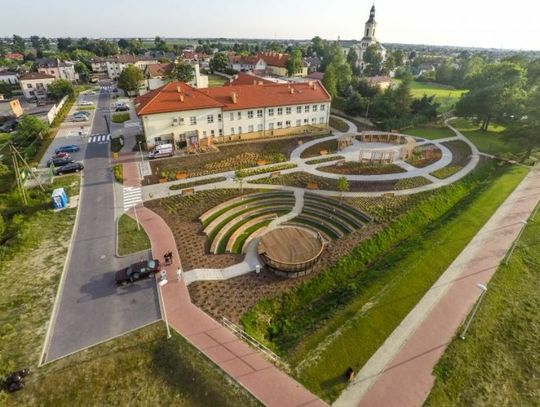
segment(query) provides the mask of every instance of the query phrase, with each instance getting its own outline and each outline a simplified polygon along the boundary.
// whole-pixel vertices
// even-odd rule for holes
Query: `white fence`
[[[237,336],[246,341],[251,345],[263,353],[275,362],[279,362],[280,360],[279,356],[275,354],[272,350],[260,343],[254,338],[248,334],[242,329],[224,317],[222,317],[222,324],[231,331]]]
[[[49,124],[51,124],[67,100],[69,96],[63,96],[65,97],[61,99],[61,101],[51,107],[51,108],[47,114],[47,119]]]

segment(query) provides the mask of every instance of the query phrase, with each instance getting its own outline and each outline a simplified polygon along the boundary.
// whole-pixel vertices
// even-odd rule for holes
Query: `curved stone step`
[[[344,220],[348,224],[357,229],[362,227],[365,225],[351,214],[347,212],[338,206],[333,206],[319,202],[310,201],[304,203],[304,208],[316,208],[320,210],[326,211],[331,214]]]
[[[300,220],[304,219],[309,221],[315,224],[315,225],[319,224],[329,230],[332,231],[337,238],[344,236],[345,234],[339,229],[332,224],[329,223],[319,217],[307,214],[302,214],[293,219],[293,221]],[[319,232],[323,233],[326,235],[323,230],[319,230]],[[312,225],[310,226],[317,227],[313,225]],[[334,237],[329,237],[332,238]]]
[[[237,239],[241,235],[248,229],[252,226],[267,220],[271,220],[275,218],[275,214],[268,214],[256,217],[248,221],[241,226],[232,234],[227,243],[226,250],[227,253],[231,253],[233,247]]]
[[[322,209],[305,206],[301,214],[306,214],[311,215],[315,217],[319,217],[323,220],[333,225],[344,233],[349,233],[353,232],[356,228],[354,226],[347,222],[342,218]]]

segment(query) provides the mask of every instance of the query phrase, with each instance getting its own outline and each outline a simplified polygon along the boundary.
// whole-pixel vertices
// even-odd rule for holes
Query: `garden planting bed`
[[[246,168],[255,167],[261,164],[269,164],[287,161],[292,151],[302,143],[313,140],[315,136],[296,137],[253,142],[246,142],[219,146],[219,151],[150,161],[153,176],[144,177],[144,185],[158,183],[161,178],[170,181],[176,179],[177,173],[181,173],[187,178],[201,176]]]
[[[307,148],[301,153],[300,158],[307,158],[321,156],[321,151],[325,151],[329,154],[337,153],[338,149],[338,143],[336,139],[332,139],[334,140],[329,140],[319,143],[313,145]]]
[[[452,152],[452,160],[449,165],[433,172],[431,175],[441,179],[447,178],[451,176],[459,171],[469,163],[472,157],[472,151],[469,145],[465,142],[461,140],[455,140],[443,143],[442,144],[446,147]]]
[[[214,183],[221,182],[226,180],[226,177],[216,177],[214,178],[204,179],[197,181],[190,182],[179,184],[173,185],[168,189],[173,190],[178,190],[195,187],[196,186],[204,185]]]
[[[357,162],[346,162],[344,163],[318,167],[317,170],[324,172],[345,175],[374,175],[398,173],[406,172],[406,170],[399,166],[394,164],[369,164]]]
[[[419,168],[423,168],[428,166],[440,160],[442,156],[442,151],[437,147],[433,144],[429,143],[424,145],[415,147],[413,151],[412,156],[404,161],[415,167]]]
[[[333,161],[344,159],[344,157],[342,156],[334,156],[336,155],[329,157],[325,157],[309,160],[305,161],[305,164],[314,165],[323,163]]]

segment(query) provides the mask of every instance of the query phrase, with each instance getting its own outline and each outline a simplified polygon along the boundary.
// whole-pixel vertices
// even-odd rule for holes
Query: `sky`
[[[25,36],[35,35],[53,37],[153,37],[157,35],[165,37],[200,37],[309,39],[317,35],[327,39],[360,39],[373,0],[230,0],[226,1],[210,0],[93,0],[89,1],[57,0],[20,0],[9,3],[9,14],[14,18],[1,18],[0,36],[20,35]],[[490,48],[525,49],[540,50],[540,25],[536,20],[540,14],[540,0],[454,0],[450,1],[424,0],[376,0],[377,39],[382,42],[467,46]]]

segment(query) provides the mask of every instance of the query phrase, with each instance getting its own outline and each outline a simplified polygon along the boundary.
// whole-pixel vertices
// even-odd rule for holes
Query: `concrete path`
[[[523,226],[520,221],[528,218],[540,199],[540,167],[531,171],[522,182],[500,207],[451,265],[360,371],[355,380],[342,394],[335,404],[337,406],[350,406],[354,405],[395,407],[421,406],[430,391],[434,381],[432,370],[480,295],[480,291],[475,284],[481,283],[487,285]]]
[[[182,269],[174,237],[170,229],[163,219],[147,208],[141,207],[138,211],[139,220],[150,238],[154,257],[161,258],[164,252],[171,250],[173,254],[173,264],[166,268],[168,283],[162,288],[163,312],[166,316],[170,325],[174,329],[246,389],[266,406],[322,406],[326,404],[261,356],[262,355],[249,346],[197,307],[191,303],[188,291],[182,277],[179,281],[177,271]]]

